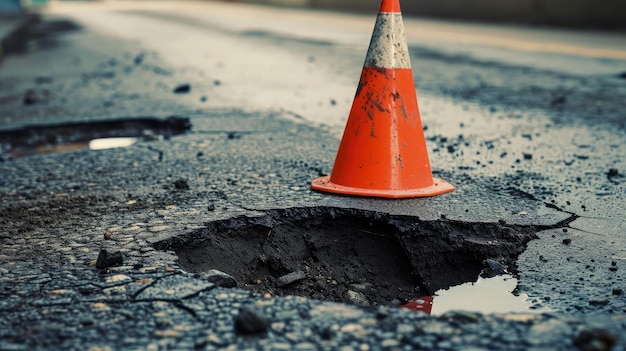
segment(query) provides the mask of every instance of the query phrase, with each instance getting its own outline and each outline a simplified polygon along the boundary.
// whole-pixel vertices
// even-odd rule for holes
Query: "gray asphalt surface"
[[[289,34],[275,24],[272,10],[264,9],[256,22],[231,19],[257,9],[219,4],[222,16],[201,16],[212,11],[209,2],[207,9],[181,7],[178,12],[140,6],[127,8],[60,7],[45,15],[26,51],[5,57],[0,67],[0,121],[3,131],[34,124],[177,115],[191,118],[192,132],[166,140],[139,143],[129,148],[94,151],[88,149],[12,159],[4,154],[0,166],[1,235],[0,272],[0,349],[263,349],[343,349],[347,350],[410,349],[598,349],[617,341],[616,349],[626,349],[626,286],[623,266],[626,256],[624,199],[626,176],[623,99],[626,94],[625,66],[617,47],[603,58],[594,41],[581,56],[520,50],[513,61],[491,55],[498,48],[467,44],[457,49],[449,42],[418,44],[419,36],[408,35],[421,110],[435,175],[457,186],[456,192],[430,199],[386,200],[340,197],[310,191],[310,180],[329,173],[357,81],[373,18],[346,15],[337,34],[304,19],[321,13],[282,10],[274,15],[304,22]],[[485,315],[465,311],[432,317],[387,307],[360,308],[295,297],[264,296],[236,289],[224,289],[180,269],[174,251],[155,250],[153,244],[204,228],[208,222],[245,215],[260,216],[272,208],[350,208],[439,220],[550,226],[574,216],[567,227],[541,231],[517,261],[519,292],[530,296],[533,308],[546,308],[553,312]],[[270,319],[265,334],[248,338],[235,331],[234,317],[250,305]],[[124,253],[124,265],[101,271],[94,266],[100,249]],[[181,84],[191,85],[188,94],[172,93]],[[364,31],[359,22],[372,20]],[[597,67],[615,67],[614,74]],[[420,25],[409,18],[407,28]],[[33,103],[24,104],[27,90]],[[182,178],[190,188],[177,186]]]

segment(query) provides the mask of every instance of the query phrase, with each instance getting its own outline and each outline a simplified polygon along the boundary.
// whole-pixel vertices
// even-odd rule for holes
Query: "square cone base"
[[[373,197],[394,198],[405,198],[428,197],[434,196],[453,191],[456,188],[442,179],[433,178],[433,185],[428,187],[413,189],[371,189],[350,187],[332,183],[329,176],[325,176],[314,180],[311,185],[313,190],[338,194]]]

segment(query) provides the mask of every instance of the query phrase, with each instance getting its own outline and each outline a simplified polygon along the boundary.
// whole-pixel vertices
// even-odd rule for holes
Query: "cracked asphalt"
[[[448,43],[422,45],[408,32],[423,122],[435,175],[457,186],[456,192],[428,199],[392,200],[340,197],[310,191],[310,180],[330,172],[371,29],[369,16],[344,15],[344,32],[328,34],[314,24],[320,13],[281,9],[278,15],[303,21],[296,33],[285,33],[271,21],[225,23],[233,15],[271,18],[272,9],[213,3],[171,6],[167,1],[151,9],[132,1],[111,10],[98,4],[58,6],[43,14],[25,51],[9,54],[0,65],[0,139],[3,153],[0,165],[0,350],[364,350],[621,350],[626,349],[626,246],[624,113],[621,104],[626,88],[621,70],[613,73],[585,71],[583,67],[626,67],[620,59],[519,53],[519,57],[534,58],[532,65],[495,58],[478,47],[466,52],[452,52]],[[519,293],[530,295],[531,307],[527,313],[482,314],[465,310],[432,316],[386,306],[359,307],[294,296],[283,297],[218,286],[204,277],[182,270],[174,250],[155,250],[155,244],[208,228],[206,223],[246,216],[262,216],[270,210],[308,207],[365,210],[429,220],[559,226],[538,232],[515,262]],[[193,129],[184,135],[144,140],[131,147],[96,151],[85,149],[17,158],[9,156],[4,135],[24,126],[168,116],[188,117]],[[123,264],[103,269],[95,268],[101,250],[123,254]],[[190,84],[189,93],[174,93],[183,84]],[[407,29],[420,24],[419,19],[407,19]],[[302,32],[307,26],[313,28],[309,37]],[[356,38],[366,38],[363,44],[351,43]],[[572,74],[571,65],[582,69]]]

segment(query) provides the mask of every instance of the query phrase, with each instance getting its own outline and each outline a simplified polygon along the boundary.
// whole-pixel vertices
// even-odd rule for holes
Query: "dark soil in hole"
[[[508,225],[504,223],[468,223],[448,220],[422,221],[415,217],[391,215],[352,209],[324,208],[296,208],[271,211],[260,217],[240,217],[208,223],[206,228],[156,243],[156,249],[174,249],[184,270],[198,273],[216,269],[232,275],[242,288],[279,295],[296,295],[326,300],[360,304],[398,305],[407,300],[431,294],[437,290],[475,280],[482,269],[484,260],[491,259],[501,262],[514,272],[515,260],[538,230],[547,229],[542,227]],[[285,286],[280,278],[297,271],[301,279]]]

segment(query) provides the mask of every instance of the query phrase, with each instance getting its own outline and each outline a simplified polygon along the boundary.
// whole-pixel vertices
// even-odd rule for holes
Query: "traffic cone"
[[[351,195],[393,198],[426,197],[453,191],[454,187],[445,181],[433,178],[421,122],[407,44],[403,24],[399,0],[382,0],[380,9],[352,107],[336,158],[331,175],[314,180],[311,185],[314,190]]]

